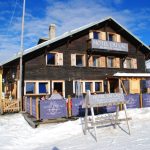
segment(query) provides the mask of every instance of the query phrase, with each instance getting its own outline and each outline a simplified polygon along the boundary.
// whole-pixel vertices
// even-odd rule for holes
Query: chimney
[[[49,27],[49,39],[54,39],[56,35],[56,25],[55,24],[51,24]]]

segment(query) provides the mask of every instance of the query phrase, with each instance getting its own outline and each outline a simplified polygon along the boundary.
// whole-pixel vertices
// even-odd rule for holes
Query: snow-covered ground
[[[115,129],[111,126],[97,129],[98,133],[98,142],[96,142],[89,132],[87,135],[83,135],[81,123],[80,119],[73,121],[69,121],[64,123],[54,124],[44,124],[35,129],[31,128],[28,124],[23,118],[22,114],[16,114],[0,116],[0,150],[150,150],[150,108],[146,108],[144,109],[136,109],[128,110],[129,116],[133,118],[130,122],[131,131],[131,135],[129,135],[124,131],[128,131],[127,127],[125,122],[121,122],[120,126]],[[121,112],[121,118],[124,112]]]

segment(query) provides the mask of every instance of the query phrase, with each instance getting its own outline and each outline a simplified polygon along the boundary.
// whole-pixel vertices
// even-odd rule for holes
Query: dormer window
[[[100,39],[100,32],[93,32],[93,38],[96,39]]]
[[[119,34],[109,32],[107,33],[108,37],[108,41],[119,42],[121,42],[121,38]]]
[[[89,34],[89,39],[93,39],[102,40],[106,40],[106,32],[105,32],[98,30],[93,30],[95,31],[90,31]]]
[[[111,41],[116,41],[116,35],[111,33],[109,33],[108,36],[108,40]]]

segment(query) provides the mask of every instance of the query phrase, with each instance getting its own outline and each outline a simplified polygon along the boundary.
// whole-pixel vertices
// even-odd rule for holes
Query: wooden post
[[[71,117],[72,115],[71,100],[71,96],[69,94],[68,97],[68,117]]]
[[[143,106],[142,97],[142,93],[140,93],[140,108],[144,107]]]
[[[32,97],[30,97],[30,115],[32,115]]]
[[[36,119],[39,120],[39,98],[37,96],[36,101]]]

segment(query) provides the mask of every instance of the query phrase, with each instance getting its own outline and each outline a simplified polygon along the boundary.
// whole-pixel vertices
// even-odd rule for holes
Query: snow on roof
[[[112,20],[127,32],[131,35],[138,41],[143,45],[149,50],[150,50],[150,48],[145,44],[138,38],[135,36],[124,27],[120,24],[114,19],[111,17],[107,17],[103,19],[95,22],[93,22],[78,28],[65,33],[66,34],[63,34],[53,39],[49,40],[37,45],[25,50],[23,53],[23,55],[25,55],[34,51],[38,49],[46,46],[60,40],[70,36],[74,34],[89,28],[93,26],[103,22],[110,19]],[[20,53],[21,52],[19,52],[9,59],[5,61],[0,64],[1,66],[14,60],[20,57],[21,56]]]
[[[119,77],[150,77],[150,73],[118,73],[120,72],[116,73],[112,76]]]

